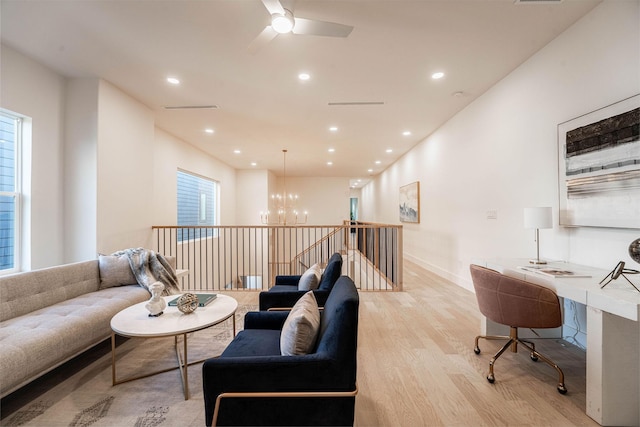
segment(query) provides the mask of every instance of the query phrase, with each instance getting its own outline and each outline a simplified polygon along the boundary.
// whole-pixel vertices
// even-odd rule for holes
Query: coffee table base
[[[141,375],[118,380],[116,377],[116,350],[115,339],[116,333],[112,332],[111,336],[112,356],[112,386],[152,376],[178,369],[180,370],[182,381],[185,400],[189,400],[188,370],[188,366],[204,362],[207,359],[203,359],[196,361],[188,362],[187,343],[187,333],[177,335],[174,335],[174,346],[178,363],[178,366],[164,369]],[[178,339],[179,335],[182,335],[183,348],[181,353],[179,348]],[[235,337],[236,327],[235,316],[233,316],[233,334]],[[147,338],[163,338],[166,336],[160,336],[158,337],[144,337]]]

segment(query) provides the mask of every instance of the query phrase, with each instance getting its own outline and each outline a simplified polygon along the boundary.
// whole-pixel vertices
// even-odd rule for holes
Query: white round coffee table
[[[216,325],[232,317],[233,321],[233,331],[234,337],[236,330],[235,314],[238,304],[234,298],[224,295],[217,294],[216,298],[204,307],[198,307],[193,313],[184,314],[174,306],[168,306],[164,309],[163,314],[157,317],[150,317],[145,305],[147,301],[133,305],[117,313],[111,320],[112,336],[112,383],[115,385],[154,375],[176,369],[180,369],[183,385],[185,400],[189,398],[187,366],[203,361],[188,362],[187,347],[187,334]],[[152,338],[173,336],[178,366],[150,373],[144,375],[117,380],[116,375],[115,334],[126,337]],[[181,334],[183,338],[183,349],[181,354],[178,344],[178,338]],[[163,296],[167,303],[181,295]]]

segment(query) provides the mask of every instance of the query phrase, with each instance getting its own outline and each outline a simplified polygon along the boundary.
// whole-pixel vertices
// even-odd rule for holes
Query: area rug
[[[111,353],[110,342],[105,342],[15,393],[2,400],[0,426],[67,426],[71,427],[90,426],[129,426],[142,427],[165,426],[202,426],[204,422],[204,408],[202,388],[202,362],[188,367],[189,399],[185,400],[179,369],[112,386]],[[173,338],[161,338],[145,339],[118,339],[116,351],[117,363],[117,378],[120,379],[177,366]],[[232,320],[230,319],[218,325],[188,335],[188,361],[195,361],[219,355],[233,338]],[[244,314],[257,307],[240,305],[236,313],[237,330],[242,329]]]

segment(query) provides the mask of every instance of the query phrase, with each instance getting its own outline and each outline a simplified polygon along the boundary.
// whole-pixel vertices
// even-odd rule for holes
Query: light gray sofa
[[[111,336],[110,320],[119,311],[129,306],[150,299],[150,294],[146,289],[136,284],[117,283],[101,284],[99,260],[92,260],[0,277],[0,397],[3,397]]]

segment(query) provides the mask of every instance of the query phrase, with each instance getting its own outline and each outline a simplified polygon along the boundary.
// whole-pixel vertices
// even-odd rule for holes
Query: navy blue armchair
[[[290,308],[296,303],[299,298],[308,291],[298,290],[298,283],[300,279],[301,275],[280,275],[275,277],[275,284],[268,291],[264,291],[259,294],[259,310],[263,311],[278,308]],[[330,258],[324,270],[318,289],[314,290],[314,295],[319,306],[323,307],[336,281],[342,273],[342,268],[343,260],[342,255],[336,252]]]
[[[355,405],[359,297],[353,281],[348,276],[341,276],[335,284],[321,314],[319,333],[314,350],[308,355],[282,356],[280,349],[280,332],[288,313],[284,311],[263,311],[246,313],[244,330],[239,332],[220,357],[205,360],[202,370],[206,425],[353,425]]]

